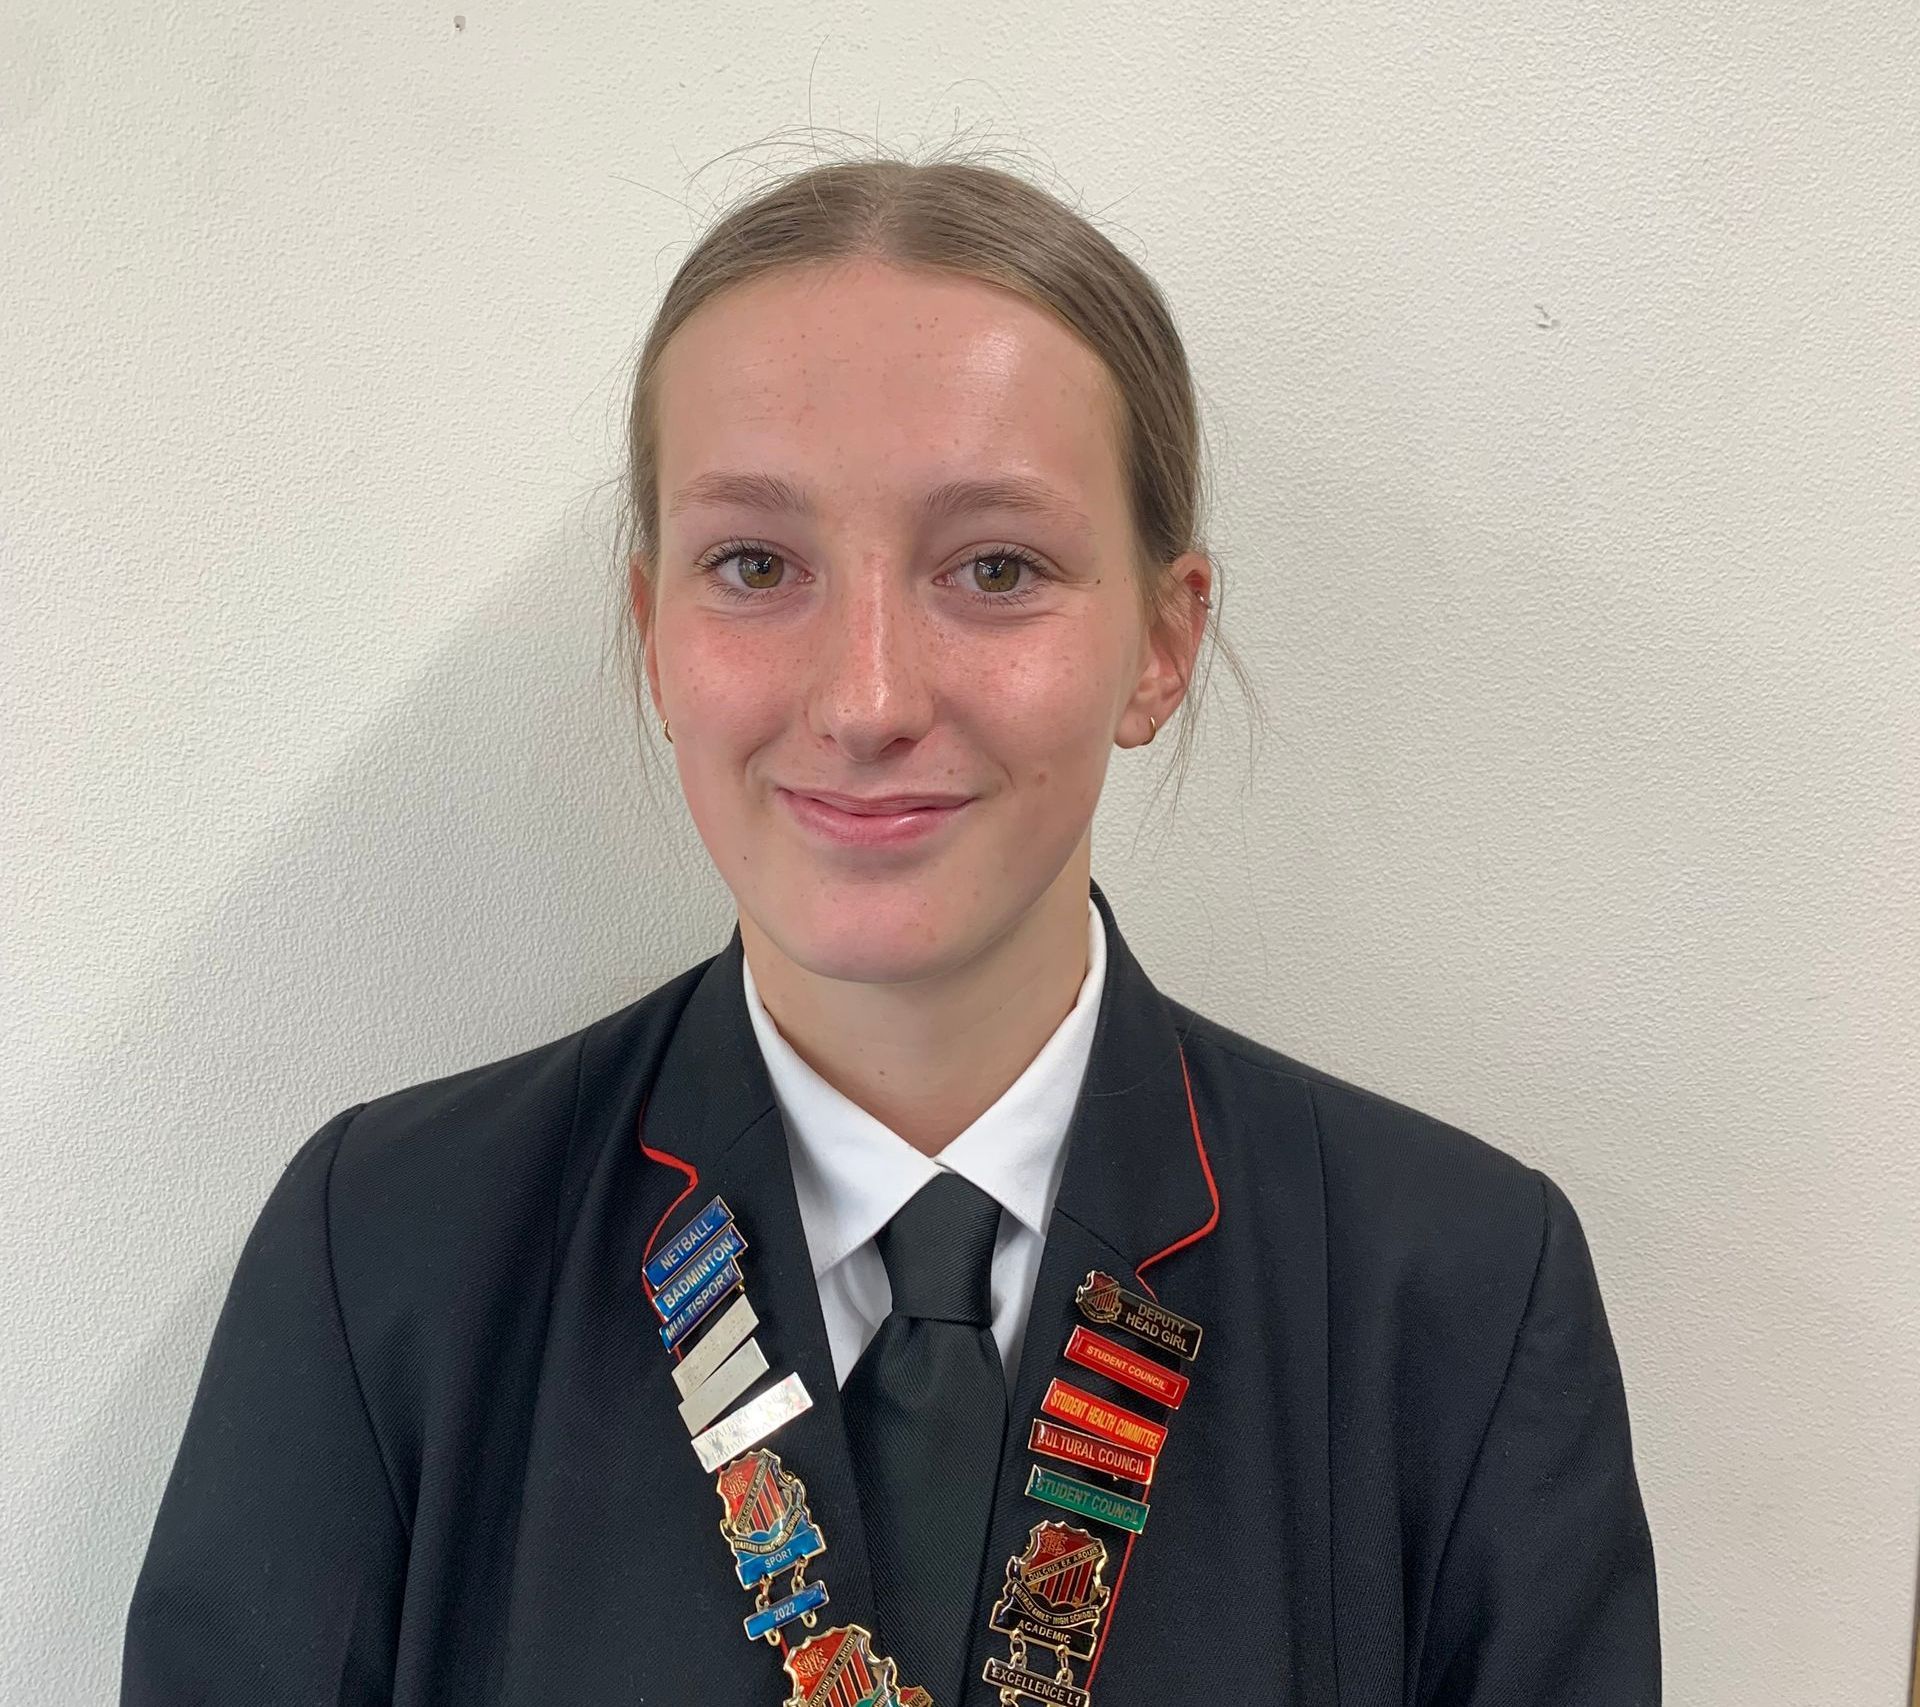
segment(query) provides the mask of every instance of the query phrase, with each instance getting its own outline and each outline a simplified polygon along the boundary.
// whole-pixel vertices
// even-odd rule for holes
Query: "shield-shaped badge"
[[[790,1567],[795,1569],[794,1587],[804,1578],[804,1562],[825,1549],[825,1539],[810,1517],[805,1486],[799,1477],[784,1468],[778,1454],[759,1447],[721,1467],[715,1482],[725,1509],[720,1529],[736,1555],[737,1575],[747,1588]]]
[[[1043,1521],[1033,1526],[1026,1549],[1008,1563],[1003,1593],[990,1614],[991,1627],[1027,1643],[1043,1645],[1083,1660],[1092,1657],[1099,1623],[1111,1593],[1102,1579],[1107,1559],[1105,1543],[1087,1531],[1063,1522]]]
[[[725,1464],[716,1475],[716,1487],[726,1512],[719,1525],[736,1558],[736,1573],[743,1586],[757,1589],[755,1612],[745,1621],[748,1635],[778,1644],[780,1630],[797,1618],[809,1628],[817,1622],[817,1609],[829,1598],[823,1585],[806,1583],[807,1561],[825,1551],[825,1538],[810,1518],[804,1482],[784,1468],[777,1454],[758,1447]],[[792,1572],[785,1596],[777,1603],[770,1602],[774,1582],[780,1573]]]
[[[900,1707],[895,1662],[872,1651],[872,1633],[858,1625],[836,1627],[806,1640],[787,1653],[782,1664],[795,1685],[785,1707]]]

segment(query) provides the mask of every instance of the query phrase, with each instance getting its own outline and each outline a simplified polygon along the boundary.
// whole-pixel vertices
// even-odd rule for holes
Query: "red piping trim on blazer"
[[[649,1159],[675,1168],[687,1177],[687,1184],[664,1210],[651,1233],[643,1252],[642,1265],[650,1258],[655,1243],[668,1220],[681,1203],[698,1187],[698,1170],[685,1161],[666,1152],[649,1147],[643,1139],[646,1104],[644,1099],[636,1129],[636,1140],[643,1154]],[[677,1346],[672,1349],[676,1362],[684,1355],[682,1349]]]
[[[1218,1224],[1220,1209],[1219,1191],[1212,1171],[1199,1124],[1183,1049],[1179,1051],[1191,1125],[1197,1153],[1212,1203],[1212,1213],[1204,1225],[1145,1259],[1134,1271],[1137,1279],[1146,1268],[1213,1232]],[[1140,1283],[1152,1298],[1158,1296],[1143,1278]]]
[[[1151,1285],[1142,1278],[1143,1271],[1164,1258],[1210,1234],[1218,1224],[1220,1208],[1219,1192],[1210,1164],[1199,1123],[1183,1048],[1180,1057],[1191,1125],[1197,1153],[1212,1202],[1212,1213],[1205,1224],[1147,1258],[1135,1268],[1135,1275],[1150,1297],[1158,1298]],[[1113,1628],[1120,1596],[1137,1535],[1129,1534],[1112,1590],[1101,1632],[1083,1688],[1090,1689],[1100,1666],[1105,1646]]]
[[[1179,1052],[1193,1138],[1213,1207],[1208,1222],[1136,1265],[1135,1277],[1151,1298],[1158,1295],[1142,1277],[1144,1269],[1211,1233],[1217,1227],[1220,1209],[1219,1192],[1201,1132],[1183,1048]],[[688,1183],[664,1211],[650,1235],[642,1260],[650,1257],[654,1242],[674,1210],[698,1187],[698,1171],[684,1160],[646,1145],[643,1138],[645,1107],[644,1100],[635,1134],[641,1150],[649,1159],[674,1167],[686,1175]],[[1129,1535],[1085,1685],[1090,1687],[1100,1665],[1112,1626],[1137,1535]],[[788,1646],[782,1631],[782,1650]]]

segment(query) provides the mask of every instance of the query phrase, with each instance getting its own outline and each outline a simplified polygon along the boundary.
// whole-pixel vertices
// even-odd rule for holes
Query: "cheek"
[[[976,660],[966,676],[966,691],[982,718],[992,718],[1015,740],[1038,755],[1057,754],[1066,765],[1087,748],[1099,752],[1111,738],[1119,696],[1116,686],[1116,664],[1098,649],[1073,650],[1058,644],[1045,644],[1023,654],[987,661]]]
[[[692,614],[662,624],[658,654],[662,696],[677,739],[670,751],[689,814],[717,866],[732,877],[743,869],[754,834],[748,827],[750,811],[741,776],[758,752],[777,742],[792,720],[792,707],[779,684],[796,680],[790,649],[770,634],[704,623]]]
[[[1097,797],[1109,755],[1119,705],[1132,684],[1120,682],[1124,636],[1048,624],[1024,634],[961,631],[930,636],[919,661],[939,709],[934,715],[999,761],[1022,788],[1057,787],[1069,798]],[[792,739],[819,662],[818,635],[806,624],[704,622],[696,610],[662,622],[659,658],[663,696],[700,735],[679,757],[687,791],[718,807],[727,780],[757,750]]]
[[[734,751],[782,725],[786,706],[779,684],[795,682],[803,651],[770,627],[758,629],[704,623],[695,616],[663,631],[660,656],[663,693],[669,706],[679,706],[688,726],[699,729],[702,749]]]
[[[972,721],[1008,775],[1030,833],[1043,821],[1075,822],[1091,814],[1101,793],[1111,755],[1116,713],[1116,692],[1112,672],[1099,656],[1066,657],[1056,650],[978,673],[971,688]]]

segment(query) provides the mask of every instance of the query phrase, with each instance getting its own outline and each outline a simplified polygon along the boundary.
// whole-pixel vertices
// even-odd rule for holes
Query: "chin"
[[[946,895],[928,895],[920,885],[867,884],[836,886],[803,879],[777,916],[760,915],[760,924],[787,957],[819,978],[870,983],[906,982],[937,974],[971,953],[969,923]]]
[[[973,884],[945,869],[933,868],[896,881],[836,882],[829,875],[806,869],[752,898],[753,919],[787,959],[818,978],[864,983],[909,982],[942,974],[969,960],[1007,925],[997,908],[983,907]]]

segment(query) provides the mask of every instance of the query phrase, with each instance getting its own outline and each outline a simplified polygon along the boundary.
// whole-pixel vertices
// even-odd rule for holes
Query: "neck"
[[[928,979],[877,984],[822,978],[793,962],[742,912],[741,940],[760,1000],[782,1036],[820,1077],[922,1152],[934,1156],[992,1106],[1033,1060],[1072,1008],[1087,972],[1089,845],[1084,838],[1075,858],[1016,926],[965,964]]]

